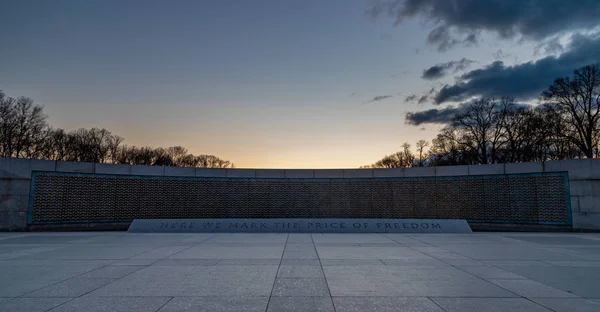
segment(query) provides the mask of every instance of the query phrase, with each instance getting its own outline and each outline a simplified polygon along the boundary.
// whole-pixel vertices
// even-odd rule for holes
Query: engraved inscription
[[[144,224],[140,228],[153,232],[239,232],[258,233],[262,232],[299,233],[390,233],[424,233],[431,232],[435,233],[452,232],[471,232],[469,225],[465,220],[414,219],[214,219],[196,220],[192,219],[158,220],[136,219],[129,230],[134,232],[138,224]]]

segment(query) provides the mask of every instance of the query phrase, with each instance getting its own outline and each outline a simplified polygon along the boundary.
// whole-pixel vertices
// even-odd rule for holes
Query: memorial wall
[[[530,163],[398,169],[291,169],[216,169],[117,165],[0,158],[0,230],[22,230],[47,226],[62,226],[76,228],[84,228],[100,224],[126,224],[134,219],[254,218],[267,219],[277,218],[460,219],[465,219],[471,224],[492,224],[521,226],[544,225],[577,229],[600,229],[600,191],[600,160],[591,159]]]

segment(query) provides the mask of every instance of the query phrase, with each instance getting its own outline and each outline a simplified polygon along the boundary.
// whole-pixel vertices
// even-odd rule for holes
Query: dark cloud
[[[426,95],[424,95],[420,97],[418,101],[418,104],[422,104],[426,102],[427,102],[428,98],[428,96]]]
[[[457,114],[463,112],[467,104],[462,104],[457,107],[451,106],[441,109],[431,109],[419,112],[410,112],[406,113],[405,118],[405,122],[410,125],[414,125],[416,126],[421,125],[427,123],[442,124],[446,124],[452,121],[453,117]]]
[[[406,96],[405,101],[406,102],[411,102],[417,99],[417,95],[413,94],[411,95]]]
[[[463,38],[458,39],[453,35],[451,33],[451,28],[442,25],[435,28],[428,34],[427,39],[428,43],[437,44],[438,46],[438,51],[442,52],[448,50],[457,45],[462,44],[466,46],[477,45],[477,36],[475,32],[471,32]]]
[[[460,76],[454,85],[446,85],[433,96],[435,104],[440,104],[452,101],[460,102],[473,97],[493,97],[510,96],[520,100],[530,100],[538,97],[541,91],[547,88],[556,77],[570,76],[574,70],[583,66],[600,62],[600,34],[592,35],[583,35],[577,34],[572,36],[570,44],[566,47],[566,51],[558,56],[550,56],[534,61],[506,67],[502,61],[497,61],[480,69],[472,70]]]
[[[445,108],[435,109],[431,109],[419,112],[410,112],[406,113],[405,118],[405,122],[410,125],[418,126],[424,124],[447,124],[451,122],[454,117],[458,114],[465,112],[467,108],[471,105],[471,102],[464,102],[455,107],[451,105]],[[518,107],[530,107],[530,105],[522,103],[514,103]]]
[[[575,1],[553,0],[489,0],[483,1],[463,0],[372,0],[373,4],[366,10],[366,16],[373,18],[384,15],[394,18],[397,25],[409,19],[423,19],[436,25],[430,32],[427,38],[428,42],[437,46],[440,52],[459,44],[473,44],[477,42],[479,32],[484,31],[494,33],[504,39],[517,38],[540,41],[558,34],[564,34],[577,30],[590,30],[600,24],[600,6],[597,0],[581,0]]]
[[[364,102],[367,103],[371,103],[384,100],[388,98],[394,97],[391,95],[379,95],[381,96],[376,96],[372,99],[370,101]]]
[[[454,69],[455,73],[457,71],[463,70],[469,67],[474,61],[464,58],[460,60],[456,61],[450,61],[445,63],[441,63],[424,70],[422,76],[423,79],[432,80],[438,79],[444,77],[450,70]]]

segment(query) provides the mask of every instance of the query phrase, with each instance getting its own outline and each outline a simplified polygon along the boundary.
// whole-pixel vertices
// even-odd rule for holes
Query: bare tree
[[[504,116],[499,111],[500,104],[496,101],[491,99],[481,99],[472,102],[463,113],[456,115],[451,125],[461,133],[457,138],[459,144],[468,149],[470,153],[477,157],[478,163],[483,164],[495,163],[498,162],[498,152],[504,142],[501,139],[504,134],[504,129],[502,126]],[[509,101],[507,98],[501,101]]]
[[[459,134],[457,130],[450,126],[448,126],[443,128],[439,134],[432,141],[432,146],[429,152],[429,161],[430,165],[437,166],[462,165],[477,163],[473,160],[474,158],[459,144],[459,140],[458,138]]]
[[[427,153],[423,150],[428,146],[429,146],[429,142],[428,142],[424,140],[420,140],[416,143],[417,151],[417,152],[419,156],[418,165],[419,167],[423,167],[424,163],[424,159],[427,157]]]
[[[361,168],[409,168],[414,166],[414,162],[415,158],[410,149],[410,144],[404,143],[402,146],[403,150],[386,156],[381,159],[373,164],[364,166],[361,166]]]
[[[583,67],[574,71],[573,78],[564,77],[555,79],[554,83],[550,85],[548,89],[542,93],[542,99],[554,106],[559,113],[562,120],[566,126],[559,134],[580,148],[586,158],[593,158],[599,145],[600,135],[600,63]]]
[[[7,96],[0,90],[0,157],[29,157],[37,152],[37,146],[43,142],[47,127],[46,117],[43,113],[43,108],[38,105],[34,105],[32,99],[24,97],[15,98]]]

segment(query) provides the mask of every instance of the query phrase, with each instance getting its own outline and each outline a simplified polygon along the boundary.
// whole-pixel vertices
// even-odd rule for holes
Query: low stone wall
[[[31,189],[31,179],[33,171],[142,176],[197,177],[232,178],[257,178],[261,179],[284,178],[304,178],[311,179],[328,178],[332,179],[345,178],[399,178],[498,175],[553,172],[568,172],[570,191],[570,206],[572,213],[572,227],[576,230],[600,230],[600,159],[590,159],[555,161],[548,162],[462,166],[395,169],[224,169],[136,166],[67,162],[8,158],[0,158],[0,230],[28,230],[28,216],[33,193]],[[511,204],[507,202],[507,207]]]

